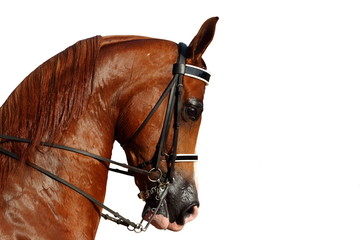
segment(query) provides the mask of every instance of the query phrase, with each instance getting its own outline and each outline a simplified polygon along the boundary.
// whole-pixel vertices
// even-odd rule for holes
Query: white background
[[[166,1],[56,1],[19,1],[14,0],[0,2],[0,105],[21,80],[41,63],[79,40],[96,35],[119,35],[136,34],[189,43],[203,22],[209,17],[220,16],[215,38],[204,57],[212,74],[211,84],[207,89],[203,119],[197,150],[201,158],[198,168],[201,204],[199,217],[177,233],[150,228],[147,233],[135,234],[120,226],[102,220],[96,239],[199,239],[205,236],[228,239],[293,239],[360,239],[360,37],[360,8],[355,1],[309,0],[295,1],[225,1],[197,0]],[[144,204],[136,196],[137,190],[131,178],[111,174],[109,178],[106,203],[134,221],[138,221]],[[126,161],[118,147],[112,159]]]

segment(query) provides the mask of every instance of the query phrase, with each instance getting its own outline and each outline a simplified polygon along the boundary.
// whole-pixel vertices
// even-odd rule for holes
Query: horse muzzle
[[[159,229],[168,229],[174,231],[179,231],[183,229],[184,225],[197,217],[199,209],[199,203],[198,196],[195,184],[187,181],[180,176],[176,176],[174,182],[168,186],[167,193],[164,199],[160,202],[159,196],[162,191],[152,191],[155,192],[148,197],[142,214],[143,220],[150,221],[152,225]]]

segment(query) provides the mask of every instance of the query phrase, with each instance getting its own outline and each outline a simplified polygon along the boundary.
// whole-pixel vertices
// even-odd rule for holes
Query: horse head
[[[150,177],[135,173],[135,181],[140,191],[139,197],[147,202],[143,211],[143,218],[159,229],[181,230],[186,223],[197,217],[199,206],[199,202],[195,177],[195,162],[177,162],[171,167],[175,169],[171,177],[171,183],[166,190],[167,194],[162,203],[158,203],[166,186],[160,180],[169,174],[170,169],[169,162],[165,161],[166,155],[170,155],[174,149],[174,141],[177,141],[177,154],[194,154],[198,134],[200,126],[206,82],[185,75],[183,79],[183,93],[179,102],[179,112],[172,115],[171,120],[171,126],[175,124],[175,118],[178,117],[178,128],[177,139],[174,139],[174,128],[170,127],[166,135],[162,136],[166,119],[164,120],[170,100],[168,96],[159,106],[149,119],[149,114],[157,103],[167,85],[171,81],[173,65],[176,61],[178,53],[177,45],[172,43],[155,41],[151,47],[145,47],[141,55],[152,56],[137,65],[137,73],[131,76],[135,79],[140,80],[141,87],[136,92],[130,91],[131,96],[122,109],[117,120],[117,140],[124,148],[129,164],[133,166],[139,166],[148,170],[154,169],[159,157],[163,160],[158,163],[159,171],[153,171],[162,176],[155,177],[157,181],[149,181]],[[202,69],[207,69],[202,56],[213,39],[217,18],[211,18],[204,23],[186,50],[186,63]],[[168,49],[168,54],[160,56],[154,49]],[[163,149],[159,150],[160,144],[164,144]],[[144,121],[148,121],[146,125],[141,125]]]

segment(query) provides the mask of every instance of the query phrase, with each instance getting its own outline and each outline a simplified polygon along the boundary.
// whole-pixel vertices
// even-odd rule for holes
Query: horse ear
[[[211,42],[213,38],[214,37],[216,24],[219,18],[218,17],[214,17],[209,19],[204,22],[196,36],[193,39],[189,45],[188,50],[188,59],[192,59],[196,62],[200,62],[203,54]]]

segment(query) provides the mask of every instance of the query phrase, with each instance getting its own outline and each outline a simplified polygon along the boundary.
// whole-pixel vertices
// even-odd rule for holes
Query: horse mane
[[[98,54],[101,37],[98,36],[80,41],[54,56],[42,64],[26,77],[23,82],[19,85],[9,97],[2,107],[0,113],[0,129],[2,134],[27,138],[32,140],[31,146],[36,146],[42,141],[51,141],[55,131],[62,130],[70,120],[76,118],[80,113],[91,93],[91,86],[95,61]]]
[[[32,140],[32,144],[14,144],[10,142],[0,140],[0,144],[6,143],[7,148],[17,153],[23,161],[27,161],[27,156],[29,152],[35,149],[42,142],[53,142],[59,140],[62,132],[66,131],[66,126],[73,120],[77,118],[86,107],[87,102],[91,95],[93,86],[95,63],[100,51],[101,47],[116,43],[144,39],[147,37],[133,36],[110,36],[106,37],[96,36],[83,40],[79,41],[51,58],[42,64],[26,77],[23,81],[12,93],[0,109],[0,134],[15,136]],[[0,153],[0,180],[4,172],[4,164],[8,164],[8,160]]]

